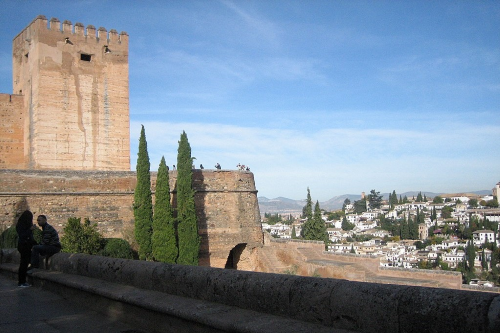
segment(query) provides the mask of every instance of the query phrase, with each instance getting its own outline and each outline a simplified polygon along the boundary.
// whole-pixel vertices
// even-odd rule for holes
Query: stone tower
[[[9,130],[5,125],[0,131],[6,142],[0,150],[0,169],[63,170],[88,170],[111,171],[130,170],[128,51],[128,35],[124,32],[118,34],[116,30],[97,29],[89,24],[85,30],[83,24],[66,21],[61,24],[58,19],[52,18],[49,23],[44,16],[39,16],[13,39],[13,95],[10,99],[16,102],[22,101],[20,110],[13,106],[10,110],[2,109],[2,117],[12,123]],[[19,116],[6,115],[9,111]]]
[[[422,223],[418,225],[419,239],[422,240],[426,240],[428,237],[428,229],[425,223]]]

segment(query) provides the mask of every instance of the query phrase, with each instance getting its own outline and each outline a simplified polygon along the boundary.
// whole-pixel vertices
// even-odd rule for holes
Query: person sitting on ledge
[[[61,244],[59,240],[58,232],[51,225],[47,223],[47,219],[45,215],[39,215],[37,218],[37,223],[42,229],[42,236],[40,244],[33,246],[31,256],[31,266],[27,273],[32,273],[34,269],[39,268],[39,255],[49,257],[56,253],[60,252],[61,248]]]

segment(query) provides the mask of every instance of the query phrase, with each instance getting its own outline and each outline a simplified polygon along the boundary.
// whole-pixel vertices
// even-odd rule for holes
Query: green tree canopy
[[[353,205],[354,207],[354,211],[356,214],[360,214],[367,211],[366,199],[360,199],[360,200],[356,200]]]
[[[440,204],[444,202],[443,198],[439,196],[435,196],[437,197],[434,197],[432,202],[436,204]]]
[[[378,209],[381,207],[382,201],[382,195],[380,195],[380,192],[378,192],[373,189],[370,192],[369,196],[368,194],[368,199],[370,206],[370,208],[374,209]]]
[[[304,225],[304,233],[303,235],[305,239],[310,240],[315,240],[327,242],[328,236],[325,223],[322,218],[319,202],[317,201],[314,208],[314,213],[313,217],[309,223],[307,221]]]
[[[450,218],[453,211],[453,208],[449,206],[444,206],[441,210],[441,217],[445,219]]]
[[[342,220],[342,222],[341,226],[342,230],[347,231],[353,230],[355,226],[354,224],[349,222],[345,216],[344,216]]]

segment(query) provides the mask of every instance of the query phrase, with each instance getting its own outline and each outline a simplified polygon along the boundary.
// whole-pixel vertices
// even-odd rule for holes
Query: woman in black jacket
[[[31,256],[31,250],[34,243],[33,230],[35,228],[33,224],[33,214],[29,210],[25,210],[20,216],[16,225],[16,229],[18,236],[18,246],[17,248],[19,252],[21,257],[18,272],[18,287],[29,287],[30,285],[26,281],[27,269],[30,262]]]

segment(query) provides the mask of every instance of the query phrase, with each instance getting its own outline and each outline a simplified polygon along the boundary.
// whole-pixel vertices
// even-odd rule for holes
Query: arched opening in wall
[[[245,243],[241,243],[237,245],[232,249],[231,249],[225,265],[226,270],[227,269],[236,269],[242,253],[244,250],[247,244]]]

